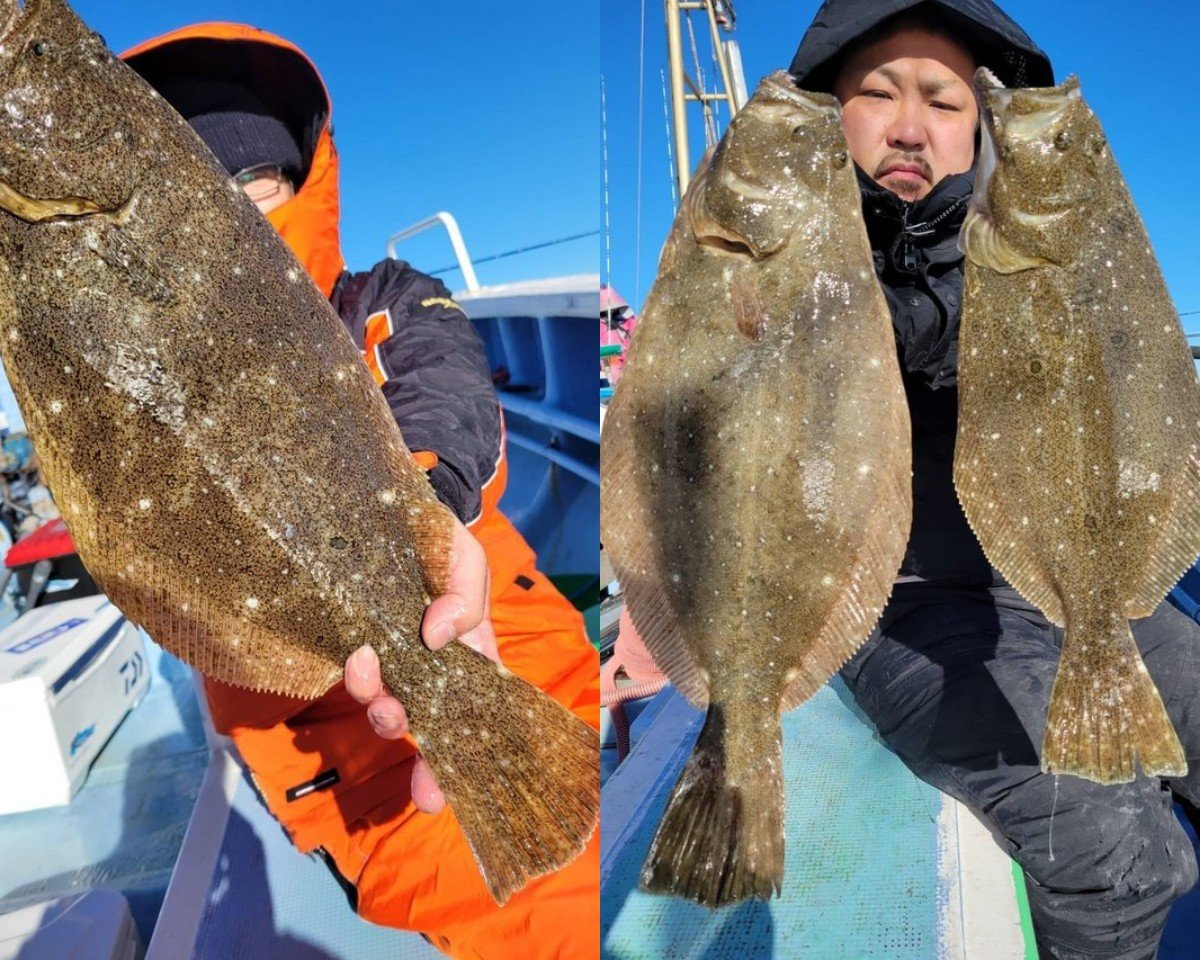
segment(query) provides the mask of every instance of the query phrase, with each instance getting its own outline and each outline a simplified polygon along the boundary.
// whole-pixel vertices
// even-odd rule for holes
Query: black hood
[[[833,71],[839,54],[852,42],[885,20],[901,12],[920,6],[939,9],[931,11],[944,18],[948,28],[960,35],[973,52],[979,65],[988,66],[1007,87],[1053,86],[1053,68],[1046,54],[1037,47],[1023,30],[990,0],[825,0],[804,36],[789,69],[802,88],[829,92],[833,81]]]

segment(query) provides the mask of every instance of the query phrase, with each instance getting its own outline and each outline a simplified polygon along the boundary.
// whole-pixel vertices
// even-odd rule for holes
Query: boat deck
[[[601,934],[604,960],[635,960],[670,957],[680,960],[749,960],[772,957],[842,957],[869,960],[1029,960],[1037,958],[1022,874],[968,809],[916,778],[878,738],[838,677],[806,704],[783,716],[787,854],[782,896],[768,903],[754,902],[713,911],[679,899],[647,895],[637,890],[638,874],[670,792],[701,728],[703,716],[669,686],[644,706],[630,728],[636,746],[605,782],[602,793]],[[1200,930],[1200,886],[1173,907],[1158,960],[1192,960]],[[601,759],[607,774],[615,758]],[[1195,847],[1200,844],[1185,823]]]

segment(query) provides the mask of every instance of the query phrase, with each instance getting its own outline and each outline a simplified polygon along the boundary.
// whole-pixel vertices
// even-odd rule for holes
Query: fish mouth
[[[106,208],[87,198],[73,196],[47,199],[30,197],[3,181],[0,181],[0,209],[28,222],[35,223],[62,218],[76,218],[96,214],[113,213],[121,208]]]
[[[990,206],[987,199],[991,181],[997,165],[995,119],[987,96],[1005,88],[993,72],[986,67],[980,67],[975,74],[974,90],[983,122],[980,129],[980,145],[976,176],[968,209],[994,225]]]

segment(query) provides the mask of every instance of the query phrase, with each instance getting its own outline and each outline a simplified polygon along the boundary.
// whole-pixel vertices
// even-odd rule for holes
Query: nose
[[[910,152],[918,152],[924,149],[927,144],[927,135],[918,105],[904,97],[898,104],[886,131],[888,146],[894,149]]]

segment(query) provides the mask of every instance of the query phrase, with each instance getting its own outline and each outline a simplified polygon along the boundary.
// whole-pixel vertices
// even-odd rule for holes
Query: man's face
[[[976,64],[967,49],[946,38],[909,28],[861,49],[842,67],[833,88],[843,107],[843,128],[852,158],[876,181],[909,202],[925,197],[944,176],[965,172],[973,166],[978,110],[971,84]]]

